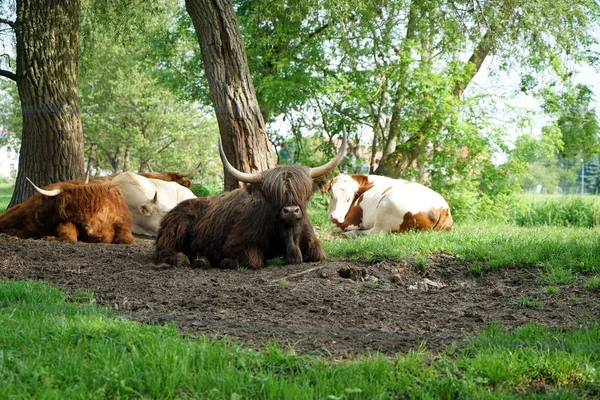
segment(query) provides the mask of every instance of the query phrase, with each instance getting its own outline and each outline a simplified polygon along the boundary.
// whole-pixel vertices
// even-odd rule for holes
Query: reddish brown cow
[[[56,239],[73,242],[130,243],[135,241],[130,229],[131,217],[128,207],[119,189],[111,184],[86,184],[82,182],[67,181],[49,185],[45,188],[41,189],[31,183],[37,191],[34,195],[22,203],[5,211],[0,217],[0,232],[21,238],[39,238]]]
[[[263,267],[267,260],[282,255],[285,264],[320,261],[326,258],[306,213],[306,203],[314,190],[312,178],[324,175],[337,166],[345,152],[346,140],[345,136],[342,147],[336,157],[323,166],[315,168],[292,166],[279,166],[254,175],[238,171],[229,164],[219,143],[220,154],[225,167],[234,177],[249,185],[221,195],[187,200],[180,203],[162,219],[155,245],[154,263],[161,264],[201,267],[212,265],[223,268],[234,268],[239,265],[256,269]]]

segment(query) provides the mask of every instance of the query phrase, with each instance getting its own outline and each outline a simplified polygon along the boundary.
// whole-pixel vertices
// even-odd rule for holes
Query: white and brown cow
[[[430,189],[420,184],[400,179],[394,179],[383,176],[371,175],[347,175],[343,174],[331,179],[329,190],[330,197],[329,214],[329,219],[337,225],[337,230],[342,232],[347,236],[366,235],[375,233],[404,232],[411,229],[422,230],[450,230],[453,224],[453,220],[447,203],[441,195]]]

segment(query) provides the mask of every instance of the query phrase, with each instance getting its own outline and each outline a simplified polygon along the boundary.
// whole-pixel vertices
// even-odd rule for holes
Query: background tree
[[[22,128],[22,142],[19,160],[19,168],[14,191],[9,207],[20,203],[32,194],[33,189],[24,179],[28,177],[41,187],[52,182],[83,178],[84,157],[83,136],[80,119],[77,86],[77,53],[79,37],[79,0],[67,0],[59,2],[47,0],[16,0],[16,19],[12,21],[8,15],[0,19],[0,23],[10,26],[14,31],[16,43],[16,71],[0,70],[0,75],[16,82],[21,103],[23,123]],[[9,11],[10,7],[4,4],[3,11]]]
[[[111,9],[95,9],[93,3],[83,9],[82,38],[80,61],[80,86],[83,122],[86,144],[91,160],[98,164],[95,170],[114,171],[176,170],[187,171],[201,163],[201,172],[205,173],[209,161],[218,157],[216,150],[217,126],[210,121],[212,117],[197,101],[189,101],[198,90],[188,81],[197,82],[203,77],[190,71],[190,61],[196,59],[193,50],[198,48],[197,39],[188,34],[176,1],[162,0],[149,9],[143,8],[127,21],[135,23],[125,32],[114,26]],[[195,93],[190,94],[190,86]]]
[[[229,0],[186,0],[186,8],[192,20],[201,47],[203,63],[210,90],[210,94],[217,118],[225,152],[233,166],[244,172],[257,172],[273,167],[274,163],[267,139],[264,121],[257,102],[243,43],[232,5]],[[227,174],[225,178],[225,189],[230,190],[239,186],[239,182]]]

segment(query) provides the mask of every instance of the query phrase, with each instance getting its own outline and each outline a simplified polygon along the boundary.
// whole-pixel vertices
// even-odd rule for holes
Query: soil
[[[469,263],[445,254],[435,255],[425,266],[401,259],[369,265],[352,261],[333,261],[282,266],[275,265],[259,270],[233,270],[176,268],[157,270],[149,267],[153,250],[153,240],[140,238],[132,245],[73,243],[38,240],[26,240],[0,235],[0,277],[7,279],[33,279],[46,281],[72,293],[93,292],[98,303],[134,320],[159,324],[174,322],[188,336],[230,337],[243,346],[259,349],[275,339],[280,347],[305,354],[315,354],[341,358],[377,351],[392,355],[415,349],[424,343],[429,350],[438,351],[453,343],[461,344],[487,324],[497,322],[508,328],[531,322],[545,326],[567,327],[597,319],[600,314],[600,302],[596,293],[582,289],[582,275],[573,284],[560,287],[558,293],[549,294],[544,289],[538,268],[522,266],[479,274],[469,271]]]

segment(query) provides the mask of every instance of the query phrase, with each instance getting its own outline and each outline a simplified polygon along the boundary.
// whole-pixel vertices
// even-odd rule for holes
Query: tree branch
[[[499,8],[503,18],[501,21],[490,25],[485,34],[477,44],[466,65],[472,64],[476,67],[470,71],[466,79],[456,81],[453,93],[455,97],[460,98],[468,85],[480,69],[483,62],[488,55],[495,47],[495,36],[504,29],[509,22],[509,20],[515,9],[515,5],[511,3],[512,4],[507,5],[503,2]]]
[[[16,74],[10,71],[0,69],[0,76],[2,76],[12,80],[16,82],[18,77],[17,76]]]
[[[1,18],[0,19],[0,23],[2,24],[6,24],[10,26],[13,30],[17,30],[17,24],[13,21],[7,19]]]

